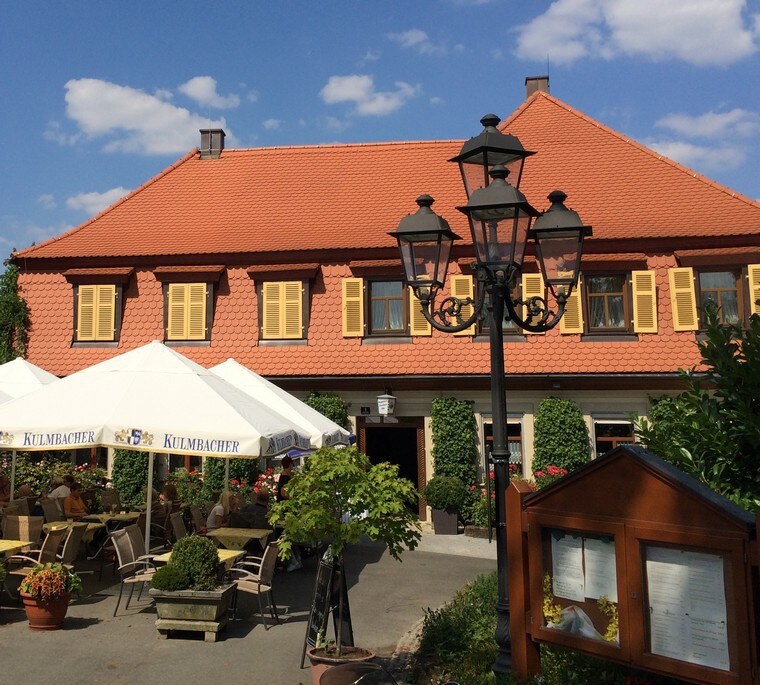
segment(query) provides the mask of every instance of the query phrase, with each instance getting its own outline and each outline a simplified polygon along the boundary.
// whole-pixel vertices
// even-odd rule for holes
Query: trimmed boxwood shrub
[[[550,397],[542,400],[536,413],[535,422],[534,454],[532,466],[533,471],[544,470],[550,465],[560,467],[571,471],[586,463],[590,457],[590,444],[588,430],[579,406],[571,400]]]
[[[175,564],[170,563],[158,569],[151,580],[151,588],[168,592],[185,590],[189,588],[190,582],[186,573],[179,567]]]
[[[424,489],[423,496],[430,508],[451,511],[459,511],[467,500],[469,491],[461,479],[457,477],[447,476],[434,476]]]
[[[171,560],[169,566],[174,566],[187,576],[189,583],[188,589],[201,591],[214,590],[217,586],[216,578],[219,560],[216,546],[210,539],[202,536],[193,535],[178,540],[172,549]]]

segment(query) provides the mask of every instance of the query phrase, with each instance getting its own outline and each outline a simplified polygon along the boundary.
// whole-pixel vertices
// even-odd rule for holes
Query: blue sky
[[[598,120],[755,200],[760,198],[760,0],[321,0],[200,2],[195,0],[66,2],[7,0],[0,4],[3,38],[0,42],[0,121],[5,132],[0,164],[0,250],[1,256],[75,227],[200,144],[198,128],[222,126],[228,132],[228,148],[392,140],[463,139],[480,132],[479,118],[488,111],[507,117],[524,99],[524,76],[546,73],[548,57],[552,94]],[[307,183],[308,169],[294,169]]]

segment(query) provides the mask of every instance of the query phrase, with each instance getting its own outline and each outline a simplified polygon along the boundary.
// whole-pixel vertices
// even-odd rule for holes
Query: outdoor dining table
[[[0,539],[0,556],[10,556],[16,553],[24,550],[28,547],[32,546],[32,541],[27,541],[11,539]]]
[[[96,522],[98,523],[83,521],[87,523],[87,529],[83,539],[84,542],[88,543],[92,541],[94,536],[98,530],[105,528],[105,523]],[[43,532],[47,534],[50,530],[63,527],[70,528],[74,521],[56,521],[43,524],[42,528]]]
[[[235,562],[245,556],[245,551],[240,550],[222,549],[221,548],[217,550],[219,559],[219,563],[224,565],[225,570],[231,569]],[[163,554],[153,557],[153,561],[160,564],[169,562],[171,557],[172,552],[170,551]]]
[[[110,513],[90,514],[82,517],[82,521],[91,522],[97,522],[109,526],[109,528],[113,528],[113,524],[125,524],[137,521],[140,515],[139,512],[121,512],[119,513]]]
[[[221,527],[207,532],[207,536],[213,538],[221,545],[229,550],[242,550],[249,541],[257,540],[261,543],[262,548],[266,546],[266,541],[273,530],[270,529]]]

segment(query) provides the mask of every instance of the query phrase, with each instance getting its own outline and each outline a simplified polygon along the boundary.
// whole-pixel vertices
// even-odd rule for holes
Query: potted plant
[[[431,507],[434,530],[436,534],[453,535],[458,534],[458,514],[468,495],[467,487],[460,478],[451,476],[434,476],[428,483],[423,492],[423,496],[427,503]]]
[[[403,549],[415,549],[420,537],[419,524],[412,508],[418,497],[413,483],[398,476],[398,467],[384,462],[375,465],[355,447],[344,448],[324,447],[308,456],[302,470],[295,472],[285,489],[288,498],[271,506],[269,522],[283,526],[283,532],[279,540],[280,556],[284,559],[290,558],[294,544],[327,541],[329,545],[326,555],[342,568],[345,548],[348,544],[357,542],[365,536],[371,540],[385,542],[392,557],[398,559]],[[375,657],[371,651],[356,647],[348,647],[343,644],[344,600],[345,585],[336,589],[341,599],[338,605],[336,642],[324,643],[322,634],[317,640],[318,645],[306,651],[312,663],[312,682],[317,684],[322,671],[330,666],[356,659],[366,660]],[[345,583],[345,572],[337,576],[339,583]]]
[[[160,637],[167,637],[170,630],[200,631],[205,633],[205,640],[215,642],[219,633],[227,623],[227,613],[234,595],[235,583],[217,583],[219,559],[216,546],[209,538],[194,535],[180,539],[173,547],[169,563],[156,571],[152,579],[149,593],[155,600],[158,617],[155,623]]]
[[[72,592],[81,590],[82,586],[81,579],[77,574],[58,563],[48,563],[34,567],[22,581],[20,587],[20,593],[29,623],[30,630],[54,630],[60,628],[66,615]]]

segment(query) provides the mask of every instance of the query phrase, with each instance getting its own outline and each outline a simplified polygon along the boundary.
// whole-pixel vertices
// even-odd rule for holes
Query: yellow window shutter
[[[113,341],[115,338],[115,315],[116,285],[100,285],[96,287],[96,328],[95,339],[102,341]]]
[[[75,338],[79,341],[94,341],[96,334],[96,286],[92,285],[80,285],[78,289],[77,333]]]
[[[697,330],[698,324],[694,286],[693,271],[692,267],[681,267],[668,269],[673,319],[673,326],[675,331],[684,331]]]
[[[263,282],[262,287],[262,339],[277,339],[281,337],[283,312],[282,293],[281,284],[277,282]]]
[[[408,288],[409,293],[410,315],[410,334],[413,336],[429,336],[432,332],[432,328],[430,324],[425,318],[422,312],[422,306],[420,300],[415,296],[412,288]]]
[[[283,325],[281,333],[281,337],[289,339],[301,339],[303,336],[303,284],[300,280],[281,283],[282,295],[282,317]]]
[[[748,269],[749,292],[750,302],[750,313],[760,315],[760,264],[749,264]]]
[[[474,299],[474,290],[472,277],[468,275],[454,275],[450,277],[451,295],[456,298],[463,299],[469,298]],[[462,307],[461,312],[462,320],[465,321],[473,314],[473,305],[467,305]],[[456,336],[475,336],[476,328],[474,324],[461,332],[452,333]],[[452,323],[459,323],[455,321]]]
[[[565,307],[565,311],[559,325],[561,334],[582,334],[584,331],[584,327],[582,301],[582,280],[579,278],[578,282],[572,293],[568,299]]]
[[[206,321],[207,283],[189,283],[188,288],[187,329],[187,338],[191,340],[205,340],[207,336]]]
[[[364,290],[362,278],[345,278],[342,282],[342,331],[343,337],[362,337],[364,334]]]
[[[655,272],[651,270],[642,270],[640,271],[632,271],[633,311],[633,329],[635,333],[657,333],[658,328]]]
[[[545,298],[545,288],[542,273],[523,273],[521,285],[522,293],[522,299],[527,300],[532,297],[538,297]],[[528,316],[527,307],[523,307],[522,317],[526,321]],[[531,331],[525,330],[524,334],[537,334]]]
[[[187,321],[186,317],[188,293],[188,284],[182,284],[172,283],[168,285],[168,302],[167,340],[183,340],[187,339]]]

